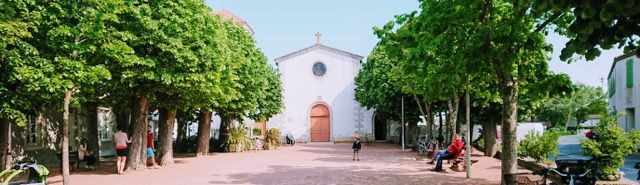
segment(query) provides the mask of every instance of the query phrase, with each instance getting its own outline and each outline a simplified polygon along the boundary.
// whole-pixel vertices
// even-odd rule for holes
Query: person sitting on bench
[[[86,169],[94,170],[95,169],[93,166],[96,161],[96,157],[92,156],[88,149],[87,148],[87,139],[85,138],[84,137],[81,141],[80,145],[78,147],[78,159],[86,162]]]
[[[461,138],[459,134],[455,134],[453,142],[448,148],[447,150],[443,150],[439,151],[438,152],[435,156],[436,166],[432,171],[434,171],[438,172],[442,171],[442,161],[445,159],[456,159],[461,156],[463,144]]]

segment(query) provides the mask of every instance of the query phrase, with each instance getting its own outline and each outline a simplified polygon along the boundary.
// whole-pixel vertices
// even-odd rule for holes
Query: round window
[[[326,72],[326,66],[322,63],[318,62],[313,65],[313,71],[314,75],[319,76],[323,76]]]

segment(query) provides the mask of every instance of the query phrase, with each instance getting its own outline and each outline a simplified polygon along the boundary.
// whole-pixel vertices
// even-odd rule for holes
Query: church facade
[[[319,43],[275,59],[276,64],[281,75],[285,108],[282,113],[269,120],[268,124],[269,128],[280,128],[283,135],[290,133],[299,141],[306,142],[331,142],[352,141],[355,134],[368,135],[369,139],[373,140],[372,134],[373,110],[368,110],[361,106],[355,99],[355,85],[354,80],[360,69],[363,57],[355,54],[323,45]]]

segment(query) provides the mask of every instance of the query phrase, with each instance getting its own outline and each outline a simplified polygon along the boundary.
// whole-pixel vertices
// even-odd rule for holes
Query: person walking
[[[127,144],[132,142],[131,141],[131,140],[126,133],[121,130],[123,130],[121,125],[117,125],[117,131],[114,135],[114,139],[116,146],[115,145],[116,151],[117,160],[116,164],[117,168],[117,173],[121,175],[122,173],[123,175],[124,167],[125,167],[128,153]]]
[[[355,140],[352,147],[353,151],[353,159],[351,160],[355,161],[359,161],[359,152],[361,148],[361,144],[359,135],[356,135]]]
[[[150,158],[151,162],[152,160],[153,168],[158,169],[159,167],[156,162],[155,160],[155,156],[154,152],[156,149],[155,150],[154,139],[154,134],[152,130],[152,126],[150,125],[148,125],[147,134],[147,150],[146,155],[147,153],[147,158]]]

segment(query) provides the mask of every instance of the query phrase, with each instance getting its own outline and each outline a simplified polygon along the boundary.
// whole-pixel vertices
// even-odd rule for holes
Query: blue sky
[[[269,0],[206,0],[207,4],[215,10],[226,9],[246,20],[254,30],[257,43],[271,61],[276,58],[312,45],[316,40],[315,34],[318,30],[322,34],[321,41],[325,45],[354,53],[366,57],[378,41],[372,30],[374,26],[381,26],[393,19],[394,15],[411,12],[418,9],[419,5],[416,0]],[[554,34],[547,38],[554,46],[553,60],[549,63],[551,70],[560,73],[566,73],[570,75],[573,81],[596,86],[601,86],[601,78],[605,78],[604,82],[606,87],[606,78],[614,57],[620,55],[623,51],[617,50],[603,51],[602,55],[594,61],[586,61],[582,60],[569,64],[560,61],[558,56],[567,39]]]

